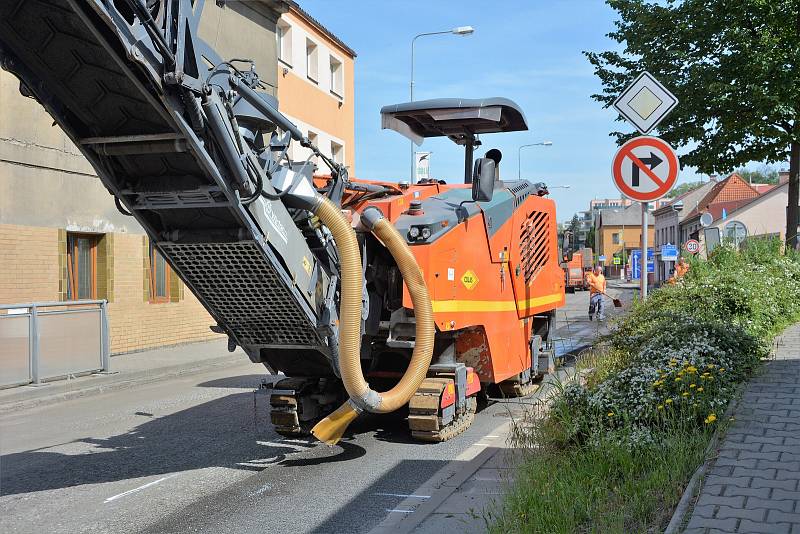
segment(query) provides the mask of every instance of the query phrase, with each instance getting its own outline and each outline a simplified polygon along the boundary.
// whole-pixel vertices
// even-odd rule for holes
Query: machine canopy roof
[[[521,131],[528,129],[524,114],[517,104],[507,98],[495,97],[494,98],[474,99],[444,98],[410,102],[386,106],[381,109],[381,124],[383,129],[392,129],[412,140],[416,145],[421,145],[424,138],[446,136],[458,144],[464,144],[465,140],[474,138],[475,134],[502,132]]]

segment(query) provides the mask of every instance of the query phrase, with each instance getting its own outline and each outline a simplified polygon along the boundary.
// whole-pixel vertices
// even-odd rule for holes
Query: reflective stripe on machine
[[[559,302],[562,298],[562,293],[554,294],[517,301],[510,300],[504,301],[459,300],[437,301],[431,301],[434,313],[447,312],[505,312],[531,308]]]

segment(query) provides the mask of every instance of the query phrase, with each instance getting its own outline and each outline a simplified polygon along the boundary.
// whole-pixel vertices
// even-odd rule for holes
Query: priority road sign
[[[692,254],[697,254],[700,249],[700,244],[698,240],[690,239],[685,243],[684,247],[686,251]]]
[[[647,134],[659,124],[674,108],[678,103],[678,99],[663,85],[649,73],[645,71],[619,96],[613,104],[614,108],[643,134]]]
[[[679,167],[678,159],[673,149],[664,141],[655,137],[639,136],[623,144],[615,155],[612,166],[612,173],[615,185],[624,196],[640,202],[648,202],[656,200],[664,196],[674,185],[678,177]]]

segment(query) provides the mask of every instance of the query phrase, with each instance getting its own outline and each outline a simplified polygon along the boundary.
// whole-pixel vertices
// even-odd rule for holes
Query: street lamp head
[[[452,34],[465,36],[474,33],[474,28],[471,26],[460,26],[451,30]]]
[[[553,142],[551,141],[545,141],[541,144],[544,146],[552,146],[553,144]]]

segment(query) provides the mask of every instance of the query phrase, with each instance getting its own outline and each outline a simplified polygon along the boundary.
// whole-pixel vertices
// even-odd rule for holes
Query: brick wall
[[[7,225],[0,225],[0,303],[5,304],[21,303],[35,301],[59,301],[59,230],[54,228]]]
[[[147,284],[147,270],[141,268],[146,261],[146,238],[140,234],[110,233],[103,235],[98,245],[98,298],[108,298],[109,321],[112,354],[217,338],[208,328],[213,321],[191,292],[183,290],[183,284],[176,279],[170,282],[171,302],[151,303],[143,289]],[[66,231],[62,229],[9,225],[0,225],[0,303],[9,304],[36,301],[52,301],[65,300],[66,294]]]

